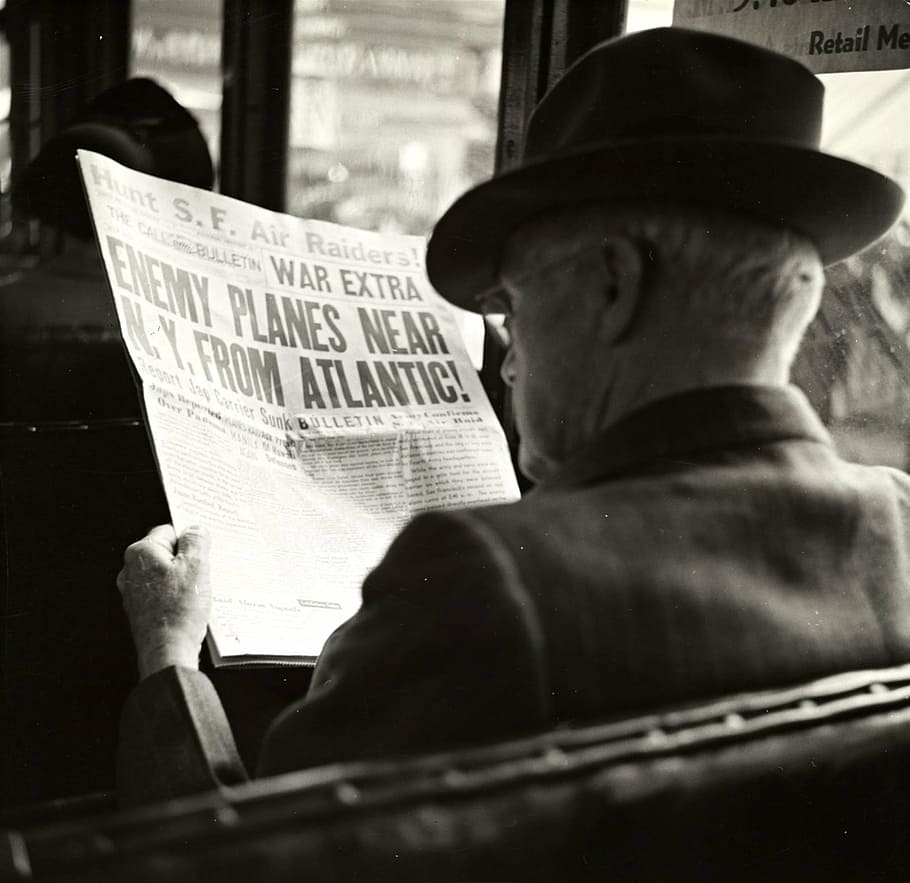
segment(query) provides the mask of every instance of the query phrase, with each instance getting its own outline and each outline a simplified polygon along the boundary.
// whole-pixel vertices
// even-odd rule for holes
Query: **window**
[[[670,26],[672,22],[673,0],[629,0],[628,4],[626,32],[633,32],[658,27]]]
[[[437,0],[415,4],[398,0],[297,0],[295,11],[287,210],[294,214],[382,231],[426,234],[451,199],[492,172],[496,132],[504,0]]]
[[[839,449],[847,459],[906,468],[910,465],[910,270],[910,228],[906,215],[883,240],[860,254],[827,269],[827,284],[820,314],[810,330],[795,368],[794,379],[802,386],[830,428]],[[826,151],[860,162],[890,176],[910,191],[910,72],[901,70],[830,74],[820,76],[827,90],[822,145]]]
[[[221,97],[222,0],[134,0],[131,42],[131,75],[151,78],[167,89],[178,102],[195,116],[205,137],[216,168],[219,149]]]
[[[419,3],[394,0],[296,0],[295,9],[286,211],[292,214],[377,231],[426,235],[445,208],[460,194],[493,172],[501,62],[501,45],[505,0],[425,0]],[[463,334],[475,367],[482,362],[483,323],[473,315],[459,312]]]
[[[10,109],[11,105],[10,72],[10,51],[6,34],[0,33],[0,241],[10,235],[12,228],[12,220],[9,193],[11,184],[12,156],[10,134]],[[0,11],[6,6],[5,0],[0,0]]]

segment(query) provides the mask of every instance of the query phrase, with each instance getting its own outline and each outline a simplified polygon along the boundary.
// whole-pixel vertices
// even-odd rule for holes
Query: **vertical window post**
[[[288,143],[292,32],[294,0],[225,0],[222,52],[223,86],[220,187],[222,193],[277,211],[284,210]]]
[[[532,111],[547,90],[576,59],[595,44],[623,32],[628,0],[507,0],[503,36],[503,64],[501,81],[496,166],[498,172],[508,171],[521,157],[524,132]],[[503,354],[499,346],[486,335],[481,379],[495,409],[501,417],[510,445],[514,449],[516,439],[509,392],[499,375]]]
[[[4,22],[11,53],[11,92],[10,119],[11,161],[13,179],[24,168],[48,139],[69,123],[86,102],[128,76],[130,4],[119,0],[8,0],[4,12]],[[31,222],[17,219],[16,251],[55,252],[63,246],[62,234]]]

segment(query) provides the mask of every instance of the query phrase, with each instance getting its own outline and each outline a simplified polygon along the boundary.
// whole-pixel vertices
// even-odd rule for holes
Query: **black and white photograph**
[[[910,878],[910,204],[910,4],[899,0],[0,0],[0,880],[54,883],[709,883],[903,883]]]

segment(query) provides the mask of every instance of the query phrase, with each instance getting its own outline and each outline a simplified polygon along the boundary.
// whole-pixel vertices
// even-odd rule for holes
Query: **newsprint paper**
[[[424,241],[420,237],[378,234],[274,213],[230,198],[137,173],[93,152],[80,151],[78,158],[125,343],[140,382],[148,426],[175,528],[204,524],[212,534],[211,574],[214,598],[209,642],[216,664],[308,663],[318,655],[328,635],[359,608],[361,583],[402,525],[414,514],[425,510],[514,500],[519,494],[503,434],[466,352],[453,311],[432,289],[423,272]]]

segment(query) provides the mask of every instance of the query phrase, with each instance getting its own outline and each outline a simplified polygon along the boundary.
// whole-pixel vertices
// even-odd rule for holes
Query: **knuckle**
[[[141,553],[144,547],[144,542],[140,540],[128,545],[124,553],[124,560],[135,560]]]

